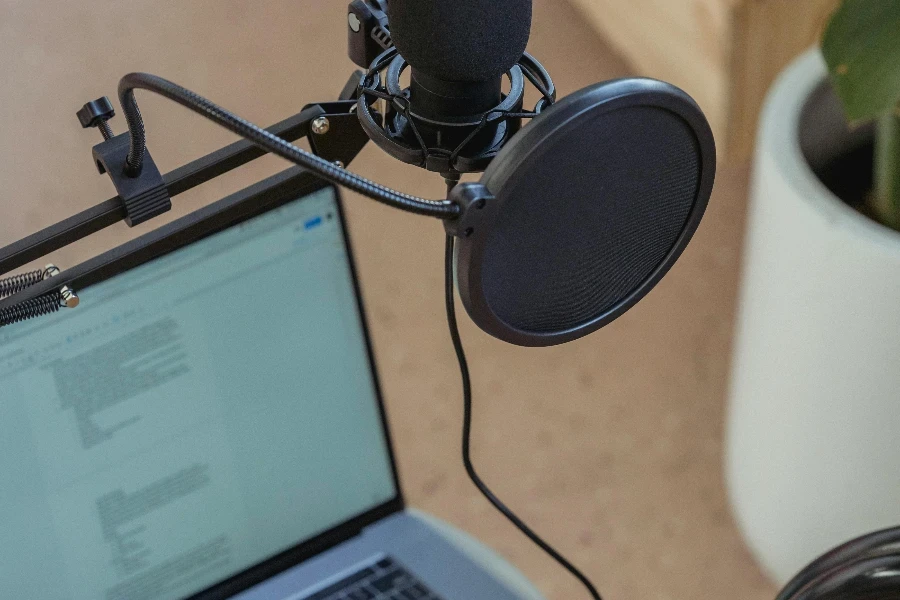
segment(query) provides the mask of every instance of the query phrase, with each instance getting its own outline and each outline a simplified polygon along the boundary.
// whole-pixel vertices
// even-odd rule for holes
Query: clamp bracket
[[[159,170],[149,153],[145,153],[141,172],[136,178],[126,174],[126,164],[130,146],[130,134],[124,133],[96,145],[93,149],[93,157],[101,174],[108,173],[125,208],[125,222],[129,227],[133,227],[169,211],[172,206],[169,190]]]

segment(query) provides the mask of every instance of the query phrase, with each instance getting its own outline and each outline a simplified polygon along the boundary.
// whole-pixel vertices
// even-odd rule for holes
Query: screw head
[[[361,22],[358,16],[354,13],[350,12],[348,16],[348,22],[350,27],[353,32],[358,33],[361,28]]]
[[[61,305],[66,308],[75,308],[80,304],[80,300],[76,293],[67,286],[60,289],[61,299]]]
[[[59,275],[61,271],[55,264],[49,263],[44,268],[44,274],[43,278],[45,279]]]
[[[319,135],[323,135],[327,134],[330,129],[330,124],[329,120],[325,117],[318,117],[312,121],[311,128],[314,134]]]
[[[337,160],[333,162],[337,167],[341,168],[345,168],[345,165],[342,161],[338,160]]]

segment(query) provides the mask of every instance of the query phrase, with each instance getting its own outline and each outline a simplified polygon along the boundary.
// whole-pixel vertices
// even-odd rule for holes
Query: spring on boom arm
[[[6,309],[0,310],[0,327],[23,321],[56,312],[61,308],[62,302],[62,298],[60,292],[54,292],[21,303]]]
[[[75,307],[78,303],[78,296],[71,290],[65,286],[60,289],[0,310],[0,327],[56,312],[62,307]],[[0,300],[9,297],[60,273],[56,266],[51,264],[43,269],[20,274],[0,280]]]
[[[10,296],[42,281],[45,279],[45,270],[37,270],[17,275],[0,280],[0,299]]]

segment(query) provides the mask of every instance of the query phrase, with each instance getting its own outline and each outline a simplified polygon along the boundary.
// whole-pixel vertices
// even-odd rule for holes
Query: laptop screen
[[[335,193],[328,187],[79,292],[81,307],[0,330],[0,598],[37,598],[57,600],[171,600],[195,594],[395,498],[397,492]]]

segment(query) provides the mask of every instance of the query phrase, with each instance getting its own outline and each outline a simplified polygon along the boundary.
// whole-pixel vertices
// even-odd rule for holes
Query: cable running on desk
[[[467,360],[459,332],[455,304],[454,259],[455,237],[448,235],[446,239],[445,256],[445,299],[448,324],[453,345],[459,364],[462,381],[464,405],[462,455],[465,468],[470,479],[486,499],[536,545],[549,555],[583,584],[594,600],[603,600],[593,584],[582,572],[539,536],[492,492],[480,477],[475,469],[471,457],[472,403],[472,394],[471,379]]]

